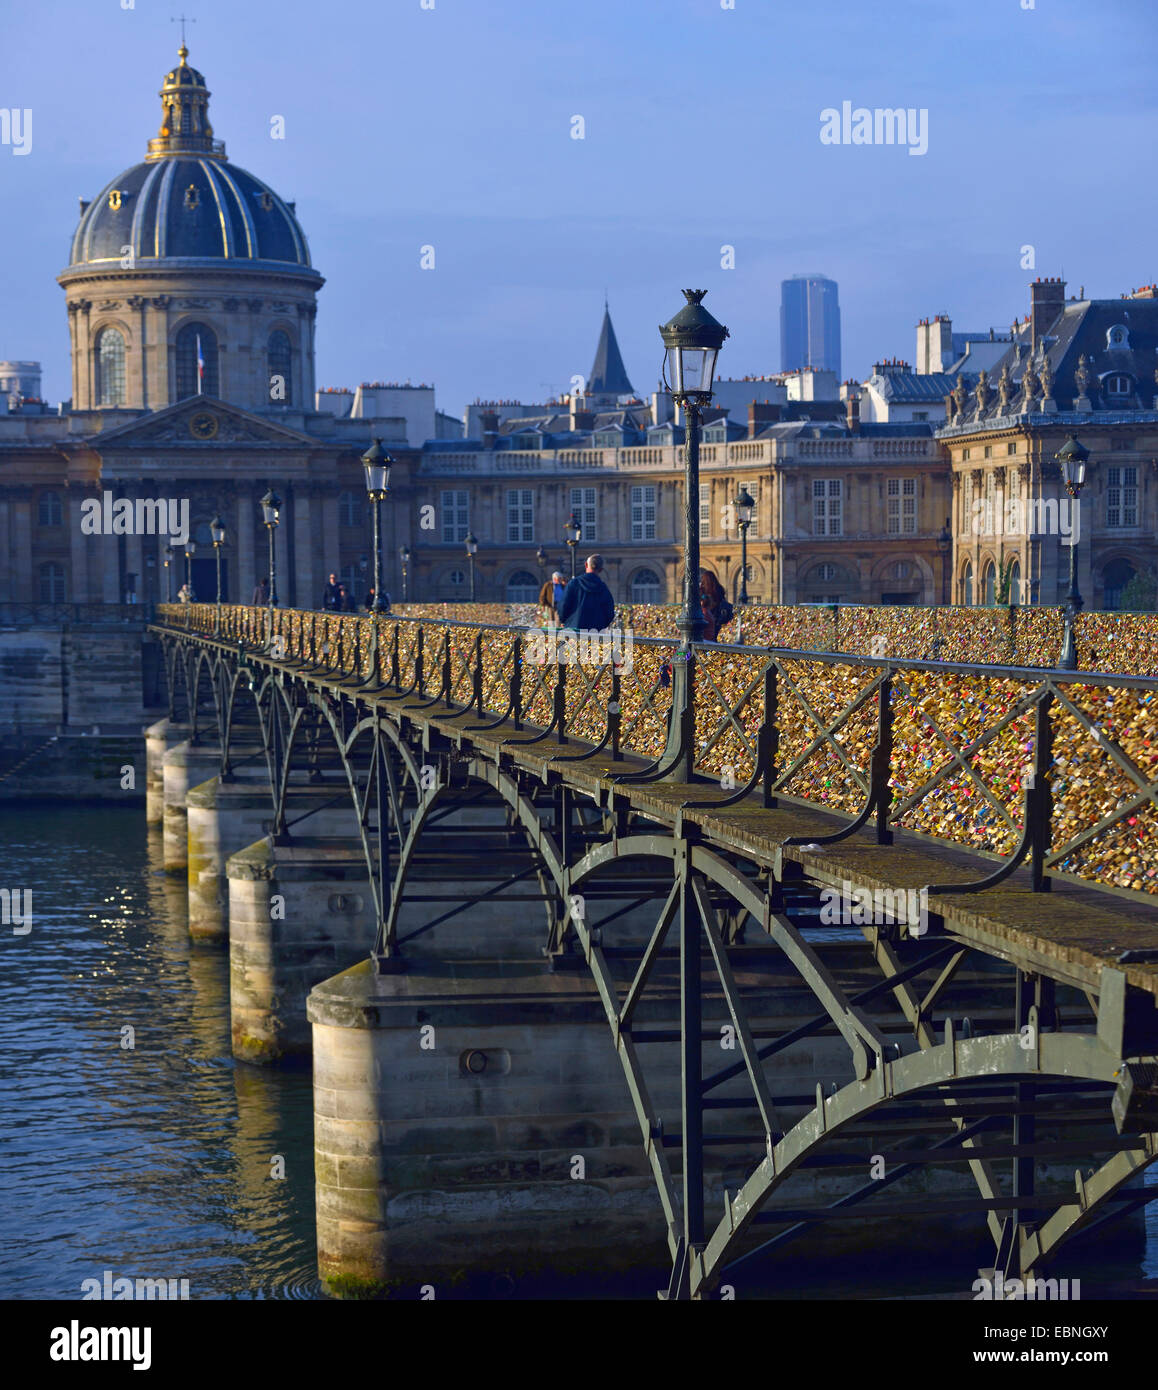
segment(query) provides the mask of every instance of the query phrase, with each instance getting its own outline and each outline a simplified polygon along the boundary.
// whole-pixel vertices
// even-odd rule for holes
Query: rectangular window
[[[506,492],[507,520],[507,540],[514,543],[531,542],[534,538],[533,489],[513,489]]]
[[[699,489],[699,531],[701,539],[711,537],[711,516],[710,483],[701,483]]]
[[[597,541],[596,516],[596,490],[593,486],[570,489],[570,500],[571,510],[580,524],[583,543]]]
[[[1017,442],[1010,442],[1007,447],[1007,454],[1011,456],[1018,454],[1018,446]]]
[[[996,489],[996,482],[995,475],[991,472],[985,475],[985,488],[983,522],[983,535],[995,535]]]
[[[441,493],[441,509],[442,539],[443,543],[463,542],[469,530],[469,493],[465,490],[446,490]]]
[[[656,489],[654,485],[636,486],[631,488],[631,537],[632,541],[656,539]]]
[[[1138,470],[1136,466],[1114,466],[1107,469],[1106,505],[1107,509],[1106,524],[1110,527],[1133,527],[1137,525],[1137,512],[1138,490],[1137,484]]]
[[[758,480],[743,484],[752,498],[754,503],[752,519],[748,532],[749,541],[760,535],[760,484]]]
[[[912,478],[889,478],[887,484],[887,505],[888,511],[887,526],[889,534],[912,534],[916,532],[916,480]]]
[[[842,480],[813,480],[813,506],[814,534],[833,536],[842,534]]]

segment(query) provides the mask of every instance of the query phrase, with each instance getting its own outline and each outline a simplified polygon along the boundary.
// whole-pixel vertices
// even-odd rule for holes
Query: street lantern
[[[220,611],[222,599],[221,564],[221,549],[226,539],[226,528],[219,515],[215,514],[209,525],[212,542],[214,548],[216,563],[216,604],[215,629],[219,634],[221,618]]]
[[[941,556],[942,582],[942,604],[947,606],[950,602],[949,581],[950,554],[952,546],[952,536],[950,528],[950,520],[947,516],[945,524],[937,540],[938,550]]]
[[[677,314],[659,329],[665,349],[665,382],[676,404],[684,410],[686,427],[684,495],[684,564],[683,609],[677,623],[682,645],[673,666],[672,705],[665,759],[669,767],[668,777],[686,782],[694,781],[695,741],[695,644],[703,639],[704,619],[700,593],[699,456],[703,408],[710,402],[718,353],[729,331],[702,307],[705,290],[683,290],[686,302]]]
[[[197,547],[195,540],[190,539],[185,543],[184,552],[186,561],[185,572],[185,584],[187,595],[187,600],[190,604],[195,601],[194,589],[191,580],[191,566]]]
[[[543,545],[540,545],[537,550],[536,555],[537,562],[540,569],[545,569],[549,561],[549,557]]]
[[[163,564],[166,580],[166,602],[171,603],[173,599],[172,588],[173,567],[180,549],[171,542],[165,547]]]
[[[280,510],[283,502],[271,486],[260,500],[264,522],[267,528],[269,541],[269,593],[268,604],[270,611],[272,624],[272,612],[278,605],[276,585],[276,563],[274,533],[280,522]],[[270,630],[272,639],[272,625]]]
[[[711,397],[718,352],[729,335],[728,330],[704,309],[701,302],[707,291],[702,290],[683,290],[687,303],[660,331],[665,348],[665,383],[676,401],[683,405],[692,398],[701,406]]]
[[[470,578],[470,594],[471,602],[475,602],[476,594],[475,556],[477,554],[479,543],[473,532],[468,531],[465,540],[466,552],[469,560]]]
[[[703,290],[684,290],[685,306],[659,330],[665,349],[665,382],[676,404],[684,408],[686,420],[685,474],[684,607],[678,625],[685,648],[702,639],[704,623],[700,599],[699,532],[699,456],[702,410],[710,400],[718,353],[729,331],[702,307]],[[687,666],[686,654],[681,666]]]
[[[566,543],[570,549],[571,563],[571,577],[576,578],[576,561],[577,549],[582,537],[581,525],[573,511],[564,525]]]
[[[404,545],[400,548],[401,571],[402,585],[402,598],[404,604],[408,601],[408,572],[411,559],[411,552],[408,546]]]
[[[375,438],[361,459],[364,467],[367,492],[372,508],[373,532],[373,599],[370,610],[376,614],[383,610],[381,591],[381,564],[380,505],[389,493],[389,476],[394,461],[388,452],[384,449],[380,438]]]
[[[741,579],[739,601],[743,607],[749,603],[747,588],[747,561],[746,557],[747,533],[754,519],[756,504],[755,500],[749,493],[745,485],[741,485],[733,502],[741,537]]]
[[[1077,670],[1077,659],[1075,629],[1076,619],[1085,605],[1078,587],[1078,543],[1080,536],[1079,511],[1081,490],[1085,486],[1089,453],[1072,432],[1055,457],[1060,467],[1065,490],[1074,503],[1069,539],[1070,553],[1070,585],[1064,612],[1064,637],[1057,668],[1061,670]]]

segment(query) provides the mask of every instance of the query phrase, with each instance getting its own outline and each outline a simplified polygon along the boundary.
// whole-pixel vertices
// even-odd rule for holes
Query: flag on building
[[[203,394],[203,387],[205,364],[199,332],[196,336],[197,354],[197,366],[198,394]]]

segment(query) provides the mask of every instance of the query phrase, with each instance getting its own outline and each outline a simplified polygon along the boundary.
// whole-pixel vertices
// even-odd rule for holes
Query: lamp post
[[[216,559],[216,599],[215,632],[219,635],[221,628],[222,577],[221,564],[221,549],[226,537],[226,528],[219,515],[215,514],[210,523],[210,531]]]
[[[939,552],[941,556],[942,592],[941,602],[943,606],[948,606],[950,602],[949,568],[949,561],[952,542],[952,535],[950,529],[950,518],[947,517],[944,527],[938,537],[937,544]]]
[[[736,512],[737,522],[741,537],[741,580],[739,596],[739,604],[745,607],[749,602],[747,587],[747,534],[754,518],[756,503],[743,484],[737,493],[733,504]]]
[[[1072,524],[1070,539],[1070,584],[1065,610],[1065,625],[1062,649],[1058,662],[1058,670],[1077,670],[1075,622],[1084,605],[1078,586],[1077,558],[1081,524]],[[1073,521],[1079,523],[1080,492],[1085,484],[1089,452],[1072,432],[1055,457],[1061,468],[1065,491],[1075,503]]]
[[[566,543],[570,549],[571,563],[571,579],[576,578],[576,562],[577,548],[582,537],[581,525],[572,511],[564,527]]]
[[[279,605],[276,586],[276,567],[274,534],[279,524],[282,501],[271,485],[268,491],[260,500],[263,513],[263,519],[268,531],[269,557],[269,593],[268,604],[270,616],[270,632],[272,641],[272,620],[273,610]]]
[[[185,571],[185,585],[187,593],[187,601],[192,604],[195,600],[194,591],[191,580],[191,564],[197,548],[196,542],[190,538],[184,548],[186,562]]]
[[[408,572],[411,559],[411,552],[408,546],[404,545],[400,548],[401,575],[402,587],[402,600],[404,604],[408,602]]]
[[[543,545],[539,545],[536,554],[536,558],[540,571],[544,571],[549,561],[549,557]]]
[[[687,783],[694,781],[695,733],[694,723],[695,643],[703,639],[704,623],[700,592],[699,505],[699,455],[702,411],[710,401],[718,353],[729,331],[702,307],[703,290],[684,290],[685,306],[659,330],[665,347],[665,384],[675,403],[685,411],[686,429],[684,499],[684,568],[683,609],[677,623],[682,645],[673,662],[672,708],[664,757],[671,770],[666,774],[669,779]]]
[[[469,562],[470,584],[470,597],[472,604],[476,599],[475,556],[478,550],[478,541],[472,532],[468,531],[465,541],[466,552]]]
[[[394,461],[387,451],[383,448],[381,439],[375,438],[361,460],[365,470],[367,494],[372,506],[373,580],[374,596],[370,611],[376,614],[383,611],[381,586],[380,505],[389,493],[389,477]]]
[[[165,547],[163,564],[166,580],[166,602],[171,604],[173,600],[172,589],[172,576],[173,564],[178,551],[177,547],[171,543]]]

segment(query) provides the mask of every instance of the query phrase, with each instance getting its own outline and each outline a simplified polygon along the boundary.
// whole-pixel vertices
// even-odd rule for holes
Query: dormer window
[[[1128,331],[1124,325],[1119,324],[1110,327],[1107,332],[1106,345],[1108,349],[1126,350],[1130,347]]]
[[[1106,400],[1116,400],[1120,401],[1129,399],[1132,394],[1132,379],[1127,373],[1110,374],[1105,378],[1103,387]]]

